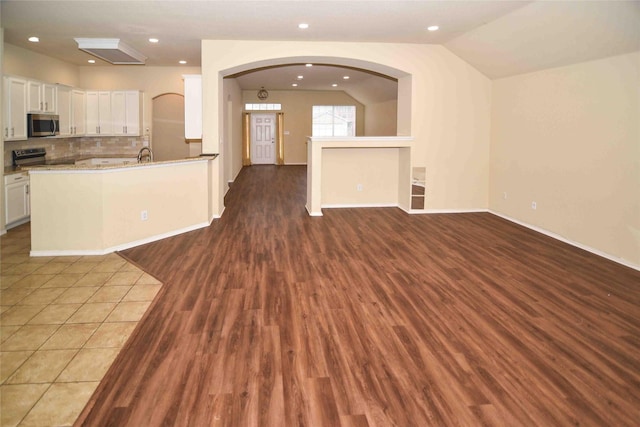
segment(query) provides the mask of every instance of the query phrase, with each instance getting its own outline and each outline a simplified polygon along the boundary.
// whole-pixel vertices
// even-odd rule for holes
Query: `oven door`
[[[42,137],[59,135],[59,115],[35,114],[28,114],[28,137]]]

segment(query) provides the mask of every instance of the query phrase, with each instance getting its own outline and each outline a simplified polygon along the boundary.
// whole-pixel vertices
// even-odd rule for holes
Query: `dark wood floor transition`
[[[556,426],[561,425],[640,426],[640,272],[626,268],[488,214],[409,215],[395,208],[324,210],[325,217],[309,217],[305,210],[305,167],[258,166],[243,169],[226,198],[227,212],[210,227],[122,252],[123,256],[159,278],[165,285],[78,420],[78,425],[148,426],[451,426]]]

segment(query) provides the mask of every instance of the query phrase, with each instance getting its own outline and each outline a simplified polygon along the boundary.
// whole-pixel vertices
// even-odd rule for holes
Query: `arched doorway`
[[[153,98],[152,103],[153,144],[152,149],[153,149],[154,159],[160,161],[182,159],[189,156],[189,145],[185,142],[184,123],[184,96],[179,94],[171,93],[166,93]]]

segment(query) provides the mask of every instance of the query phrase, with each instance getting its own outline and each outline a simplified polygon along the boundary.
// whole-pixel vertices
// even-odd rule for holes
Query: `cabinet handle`
[[[5,128],[5,138],[9,137],[8,136],[8,128]]]
[[[25,187],[26,189],[26,193],[28,196],[29,192],[29,184],[28,183]]]
[[[40,110],[43,110],[43,104],[44,103],[40,102]]]
[[[48,111],[48,102],[45,102],[45,111]]]
[[[11,131],[11,136],[14,137],[14,129],[12,126]]]

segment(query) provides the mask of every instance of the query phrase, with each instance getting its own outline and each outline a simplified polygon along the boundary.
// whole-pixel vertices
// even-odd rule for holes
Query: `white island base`
[[[104,167],[86,167],[68,166],[35,168],[30,170],[31,188],[31,256],[90,255],[100,255],[132,247],[207,226],[222,213],[223,208],[219,176],[219,161],[216,156],[180,160]]]

